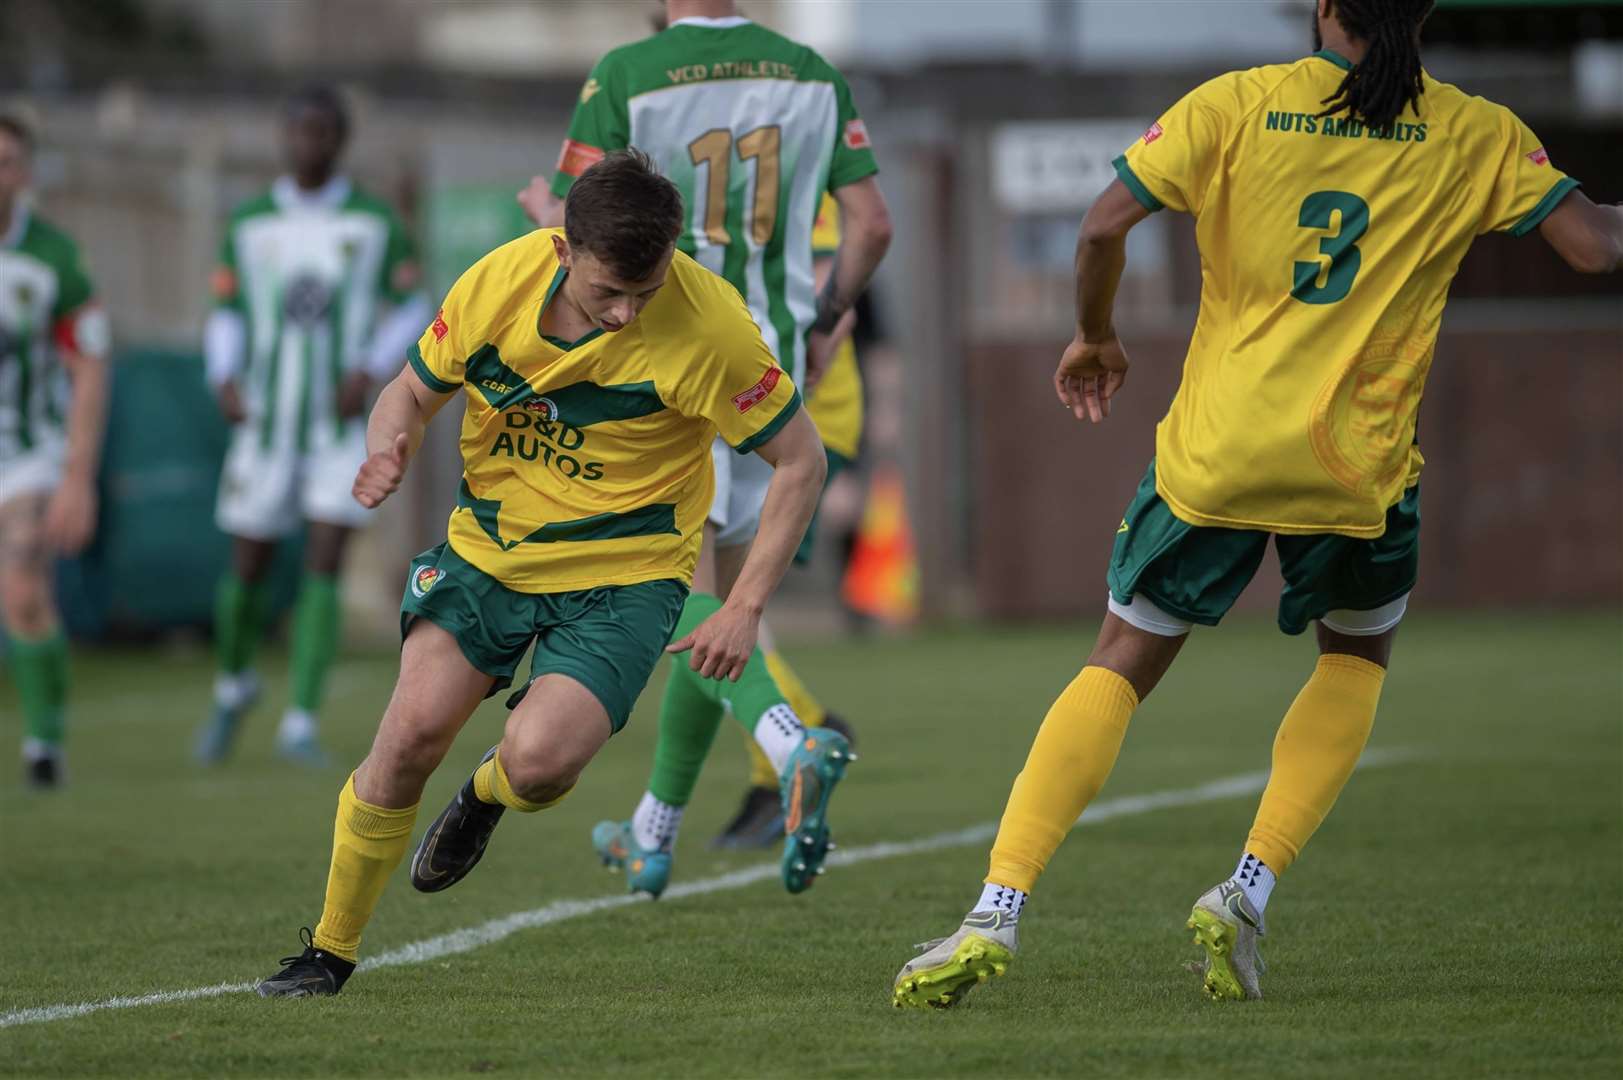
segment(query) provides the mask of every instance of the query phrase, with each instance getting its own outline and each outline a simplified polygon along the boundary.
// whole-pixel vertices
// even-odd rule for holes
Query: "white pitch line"
[[[469,952],[501,941],[516,933],[647,901],[643,895],[619,894],[585,899],[563,900],[392,949],[360,963],[358,971],[420,963]],[[1089,807],[1075,827],[1093,826],[1118,817],[1134,816],[1159,810],[1202,804],[1260,792],[1267,783],[1267,771],[1238,774],[1196,786],[1104,800]],[[256,982],[240,982],[95,1001],[20,1009],[0,1015],[0,1028],[70,1019],[102,1011],[173,1003],[253,991]],[[997,823],[989,822],[909,841],[883,842],[837,851],[828,858],[829,865],[843,866],[981,844],[995,836]],[[664,893],[667,901],[737,889],[779,877],[779,866],[775,861],[697,881],[675,884]],[[1360,769],[1413,760],[1417,753],[1398,749],[1367,751],[1359,761]]]

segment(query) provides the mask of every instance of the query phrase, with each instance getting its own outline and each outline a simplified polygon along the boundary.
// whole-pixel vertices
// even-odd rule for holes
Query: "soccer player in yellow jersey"
[[[662,651],[684,652],[701,676],[736,679],[755,650],[760,614],[785,571],[812,514],[825,471],[822,447],[793,382],[779,369],[736,290],[674,248],[684,219],[681,196],[643,153],[613,152],[580,176],[568,196],[563,229],[541,229],[492,252],[464,274],[373,410],[367,433],[368,458],[354,481],[357,501],[374,507],[396,489],[429,421],[459,391],[466,397],[461,442],[465,473],[444,542],[412,561],[402,604],[400,675],[371,750],[340,792],[324,909],[304,951],[258,987],[264,997],[336,994],[354,969],[361,937],[389,875],[406,851],[423,786],[480,700],[512,685],[520,658],[535,644],[528,677],[507,702],[511,712],[503,737],[422,837],[411,867],[413,885],[424,892],[447,888],[474,868],[504,811],[537,812],[561,800],[630,711]],[[671,642],[693,575],[712,491],[711,445],[718,434],[739,452],[757,454],[774,466],[757,540],[728,601]],[[807,733],[796,724],[783,732],[794,773]]]
[[[1623,261],[1623,209],[1594,206],[1551,162],[1534,135],[1509,110],[1432,79],[1420,66],[1419,31],[1432,0],[1316,0],[1317,53],[1296,62],[1230,73],[1201,86],[1168,111],[1115,163],[1118,175],[1083,222],[1077,253],[1078,326],[1054,376],[1057,395],[1079,420],[1103,421],[1129,367],[1111,319],[1129,229],[1162,207],[1194,215],[1203,268],[1202,300],[1180,388],[1157,434],[1156,455],[1118,530],[1109,572],[1109,609],[1089,663],[1049,710],[1007,803],[980,898],[960,928],[903,967],[892,988],[896,1005],[947,1006],[1013,960],[1020,912],[1044,867],[1114,765],[1131,714],[1169,668],[1192,624],[1215,625],[1251,578],[1272,539],[1285,577],[1278,624],[1294,635],[1316,621],[1321,658],[1277,732],[1270,778],[1234,875],[1198,898],[1188,922],[1205,951],[1203,986],[1213,998],[1259,998],[1257,943],[1270,891],[1329,812],[1369,736],[1395,632],[1416,577],[1420,454],[1415,444],[1416,416],[1450,280],[1474,237],[1489,231],[1538,232],[1577,270],[1608,273]]]

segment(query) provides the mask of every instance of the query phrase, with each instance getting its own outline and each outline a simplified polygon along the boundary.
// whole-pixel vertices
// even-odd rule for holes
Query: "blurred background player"
[[[32,132],[20,115],[0,112],[0,619],[9,638],[9,660],[22,706],[24,779],[44,789],[61,783],[68,652],[53,593],[54,555],[81,552],[94,536],[98,509],[96,482],[105,424],[108,389],[109,328],[71,238],[33,212],[28,194]]]
[[[1278,728],[1268,782],[1234,874],[1198,897],[1187,923],[1207,955],[1197,967],[1213,999],[1260,999],[1258,941],[1271,891],[1333,807],[1369,739],[1395,636],[1419,571],[1419,406],[1450,282],[1472,242],[1484,232],[1539,233],[1573,269],[1612,273],[1623,263],[1623,207],[1596,207],[1550,160],[1535,134],[1508,109],[1431,78],[1421,66],[1419,35],[1433,0],[1317,0],[1311,57],[1223,75],[1190,92],[1114,162],[1118,176],[1086,215],[1077,247],[1077,329],[1053,379],[1060,402],[1079,420],[1104,421],[1129,365],[1113,325],[1129,230],[1164,206],[1194,215],[1204,271],[1201,307],[1179,391],[1157,431],[1156,453],[1118,529],[1108,575],[1108,612],[1087,665],[1048,711],[1007,803],[979,900],[956,933],[931,943],[896,976],[896,1005],[947,1007],[1014,959],[1019,917],[1039,874],[1114,767],[1131,716],[1168,670],[1194,624],[1216,625],[1257,571],[1272,541],[1285,578],[1277,625],[1294,636],[1316,622],[1319,662]]]
[[[261,690],[253,659],[265,622],[268,571],[278,543],[306,524],[305,570],[293,613],[290,702],[276,736],[278,752],[294,761],[322,765],[315,715],[340,632],[339,572],[349,532],[367,523],[372,513],[351,499],[350,486],[366,455],[364,416],[370,387],[390,380],[433,313],[418,289],[418,270],[405,230],[393,209],[338,170],[350,128],[348,111],[335,89],[315,84],[295,92],[286,103],[282,131],[286,171],[266,192],[237,207],[229,221],[213,283],[215,305],[204,330],[206,374],[233,433],[219,489],[216,521],[234,539],[231,564],[218,586],[215,632],[218,668],[212,714],[197,738],[196,756],[207,764],[228,756],[241,721]]]
[[[807,408],[823,440],[828,466],[825,494],[856,461],[860,449],[864,420],[863,383],[855,346],[860,321],[851,334],[842,337],[821,377],[807,395]],[[751,736],[744,739],[750,761],[749,783],[737,813],[712,843],[723,850],[771,847],[783,834],[784,816],[777,772]],[[843,718],[823,707],[774,648],[765,652],[765,663],[781,691],[806,727],[825,725],[844,734],[855,750],[855,734]],[[833,196],[824,193],[812,233],[814,270],[819,288],[825,284],[839,244],[839,207]],[[818,524],[825,511],[822,504],[795,557],[796,565],[808,565],[814,550]],[[841,549],[849,549],[842,537]]]
[[[666,29],[600,59],[583,88],[554,177],[535,179],[519,199],[538,224],[556,224],[562,199],[577,176],[608,151],[634,145],[650,154],[683,193],[687,217],[678,247],[732,284],[743,295],[771,351],[796,383],[813,390],[840,340],[852,331],[852,308],[889,246],[891,226],[869,140],[844,78],[815,52],[742,17],[731,0],[666,0]],[[764,623],[760,651],[736,686],[726,689],[677,662],[663,700],[653,777],[630,822],[599,824],[593,842],[608,865],[628,867],[629,888],[658,895],[667,884],[676,831],[724,711],[730,711],[763,749],[778,744],[777,730],[821,711],[804,699],[795,708],[763,660],[774,651]],[[699,569],[677,635],[696,624],[728,596],[754,538],[772,470],[717,441],[714,448],[715,490]],[[820,868],[828,844],[825,791],[791,789],[781,753],[774,758],[787,825],[782,870],[789,891],[800,892]],[[846,231],[825,286],[817,290],[812,267],[812,229],[824,192],[834,194]],[[842,735],[817,733],[820,752],[844,757],[850,747]],[[741,397],[736,407],[746,411],[754,402]]]

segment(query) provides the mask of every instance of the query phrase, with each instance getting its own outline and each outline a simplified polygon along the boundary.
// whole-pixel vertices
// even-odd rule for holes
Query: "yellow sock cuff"
[[[473,775],[473,783],[476,796],[480,801],[490,805],[496,805],[502,803],[494,791],[493,777],[495,770],[495,762],[493,758],[480,764]]]
[[[419,803],[403,808],[388,808],[366,803],[355,794],[353,772],[341,792],[339,803],[340,816],[346,829],[357,838],[364,840],[387,841],[410,835],[419,809]]]
[[[1343,678],[1358,680],[1372,678],[1378,683],[1383,683],[1388,669],[1369,660],[1348,654],[1326,653],[1320,655],[1312,678],[1333,680]]]
[[[479,767],[474,776],[475,794],[484,802],[501,805],[519,812],[532,813],[555,806],[567,796],[568,791],[549,801],[535,802],[524,799],[515,792],[505,771],[498,753]]]
[[[1124,709],[1127,715],[1122,717],[1122,726],[1141,702],[1129,680],[1111,669],[1091,665],[1083,668],[1075,680],[1068,686],[1061,699],[1071,698],[1077,704],[1089,704],[1108,709],[1112,715],[1121,715]]]

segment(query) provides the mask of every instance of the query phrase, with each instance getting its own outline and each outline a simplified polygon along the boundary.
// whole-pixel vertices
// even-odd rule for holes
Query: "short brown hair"
[[[636,148],[611,152],[580,175],[571,186],[564,207],[564,231],[570,246],[589,253],[606,263],[617,276],[634,281],[647,279],[674,245],[682,231],[684,212],[681,196],[675,185],[660,173],[652,158]]]

